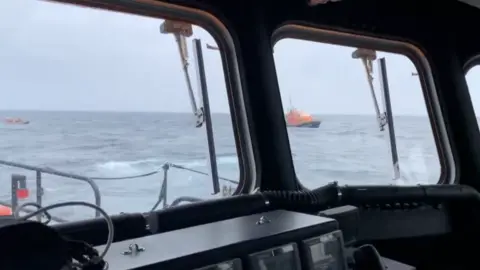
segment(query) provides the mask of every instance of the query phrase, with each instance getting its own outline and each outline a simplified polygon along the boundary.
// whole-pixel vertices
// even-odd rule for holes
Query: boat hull
[[[300,124],[291,124],[287,123],[287,126],[290,127],[295,127],[312,128],[319,128],[321,121],[310,121],[308,122],[304,122]]]

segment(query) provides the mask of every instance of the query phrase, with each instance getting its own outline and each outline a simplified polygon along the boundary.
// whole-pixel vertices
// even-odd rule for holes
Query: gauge
[[[341,231],[335,231],[333,232],[303,241],[305,248],[307,261],[310,270],[346,270],[346,261],[344,253],[344,248],[343,237]]]
[[[240,259],[235,259],[233,260],[232,260],[216,264],[204,267],[195,270],[242,270],[241,261]]]
[[[300,270],[300,263],[297,245],[294,243],[270,249],[256,253],[249,255],[251,265],[253,270]]]

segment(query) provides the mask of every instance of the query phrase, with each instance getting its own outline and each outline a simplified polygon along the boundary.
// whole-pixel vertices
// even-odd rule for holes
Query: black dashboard
[[[230,269],[261,270],[294,270],[298,269],[327,270],[366,269],[372,270],[381,269],[386,269],[387,264],[395,267],[388,270],[416,269],[379,256],[374,248],[370,252],[360,252],[358,247],[354,249],[346,246],[342,231],[337,220],[324,216],[307,214],[283,210],[277,210],[256,214],[243,216],[148,236],[117,242],[112,245],[105,259],[111,269],[119,270],[126,269],[179,269],[224,270]],[[367,261],[366,266],[355,267],[354,263],[355,259]],[[376,265],[367,262],[376,260],[380,260]],[[97,250],[103,250],[105,246],[96,246]]]

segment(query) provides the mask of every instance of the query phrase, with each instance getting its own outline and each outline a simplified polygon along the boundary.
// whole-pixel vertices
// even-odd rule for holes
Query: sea
[[[137,212],[148,212],[158,199],[164,176],[161,166],[167,162],[208,174],[207,149],[205,129],[195,127],[195,119],[189,113],[123,112],[88,112],[0,111],[0,117],[18,117],[31,122],[27,125],[13,125],[0,122],[0,159],[95,178],[108,178],[131,177],[151,173],[149,176],[125,179],[108,179],[94,180],[101,192],[101,206],[110,214]],[[428,118],[420,116],[396,116],[394,122],[395,132],[400,161],[401,179],[394,179],[387,131],[380,132],[374,115],[320,115],[322,123],[318,129],[289,127],[288,132],[297,178],[306,188],[313,188],[336,181],[340,184],[355,185],[385,184],[392,185],[410,185],[422,183],[437,183],[440,175],[439,160]],[[213,121],[215,145],[219,175],[225,179],[238,180],[239,170],[231,120],[229,114],[213,114]],[[180,196],[186,196],[207,199],[214,197],[212,182],[208,176],[187,169],[170,168],[168,172],[167,197],[168,204]],[[84,181],[42,173],[43,205],[73,200],[95,202],[92,188]],[[0,179],[3,183],[0,193],[0,202],[11,202],[11,174],[20,174],[27,176],[27,187],[30,192],[29,197],[20,202],[36,201],[36,172],[8,166],[0,166]],[[95,210],[77,206],[53,210],[51,214],[69,220],[77,220],[93,217]],[[234,184],[221,180],[222,186],[234,188]]]

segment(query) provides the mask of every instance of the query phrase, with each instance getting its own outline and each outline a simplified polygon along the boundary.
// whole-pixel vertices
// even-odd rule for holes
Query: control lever
[[[355,270],[385,270],[387,269],[383,262],[382,258],[375,247],[372,245],[367,244],[359,247],[354,251],[353,256],[355,263]]]

